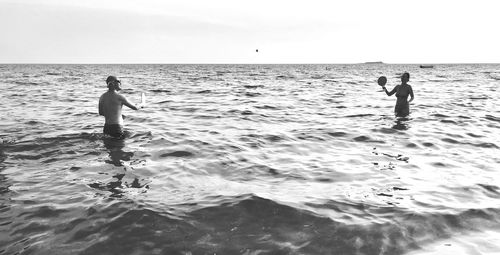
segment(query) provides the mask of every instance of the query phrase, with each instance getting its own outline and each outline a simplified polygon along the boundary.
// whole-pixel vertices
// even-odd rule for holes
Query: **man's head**
[[[113,89],[117,91],[121,90],[121,82],[114,76],[108,76],[106,80],[107,85],[108,89]]]

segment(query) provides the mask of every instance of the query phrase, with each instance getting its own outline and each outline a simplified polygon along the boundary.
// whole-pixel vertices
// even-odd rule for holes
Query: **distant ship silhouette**
[[[435,66],[431,65],[420,65],[420,68],[432,68]]]

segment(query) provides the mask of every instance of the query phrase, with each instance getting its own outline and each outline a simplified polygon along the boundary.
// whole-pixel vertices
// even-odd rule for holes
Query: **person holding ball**
[[[383,89],[388,96],[393,96],[391,95],[396,94],[397,99],[394,111],[397,117],[404,117],[408,116],[410,112],[409,107],[409,103],[414,100],[414,96],[412,88],[408,83],[410,75],[407,71],[401,75],[401,84],[394,87],[390,92],[386,89],[385,85],[387,81],[386,77],[383,76],[378,79],[378,83]],[[408,100],[408,96],[410,96],[410,100]]]

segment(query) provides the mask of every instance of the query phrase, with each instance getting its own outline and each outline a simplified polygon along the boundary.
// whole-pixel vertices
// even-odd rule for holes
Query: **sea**
[[[500,254],[500,64],[438,64],[430,68],[402,64],[212,65],[155,65],[69,65],[1,64],[0,72],[0,254],[246,254]],[[98,97],[107,90],[105,80],[108,75],[116,75],[122,82],[122,94],[137,105],[145,93],[146,105],[137,111],[124,107],[126,138],[119,140],[102,134],[104,118],[98,114]],[[395,96],[388,97],[377,83],[378,76],[387,76],[389,90],[401,83],[400,74],[408,71],[415,98],[410,105],[411,114],[403,119],[394,117]]]

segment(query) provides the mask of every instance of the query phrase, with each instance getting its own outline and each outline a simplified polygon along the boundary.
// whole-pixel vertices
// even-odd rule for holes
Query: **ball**
[[[378,78],[378,83],[380,86],[384,86],[387,82],[387,78],[384,76],[382,76]]]

